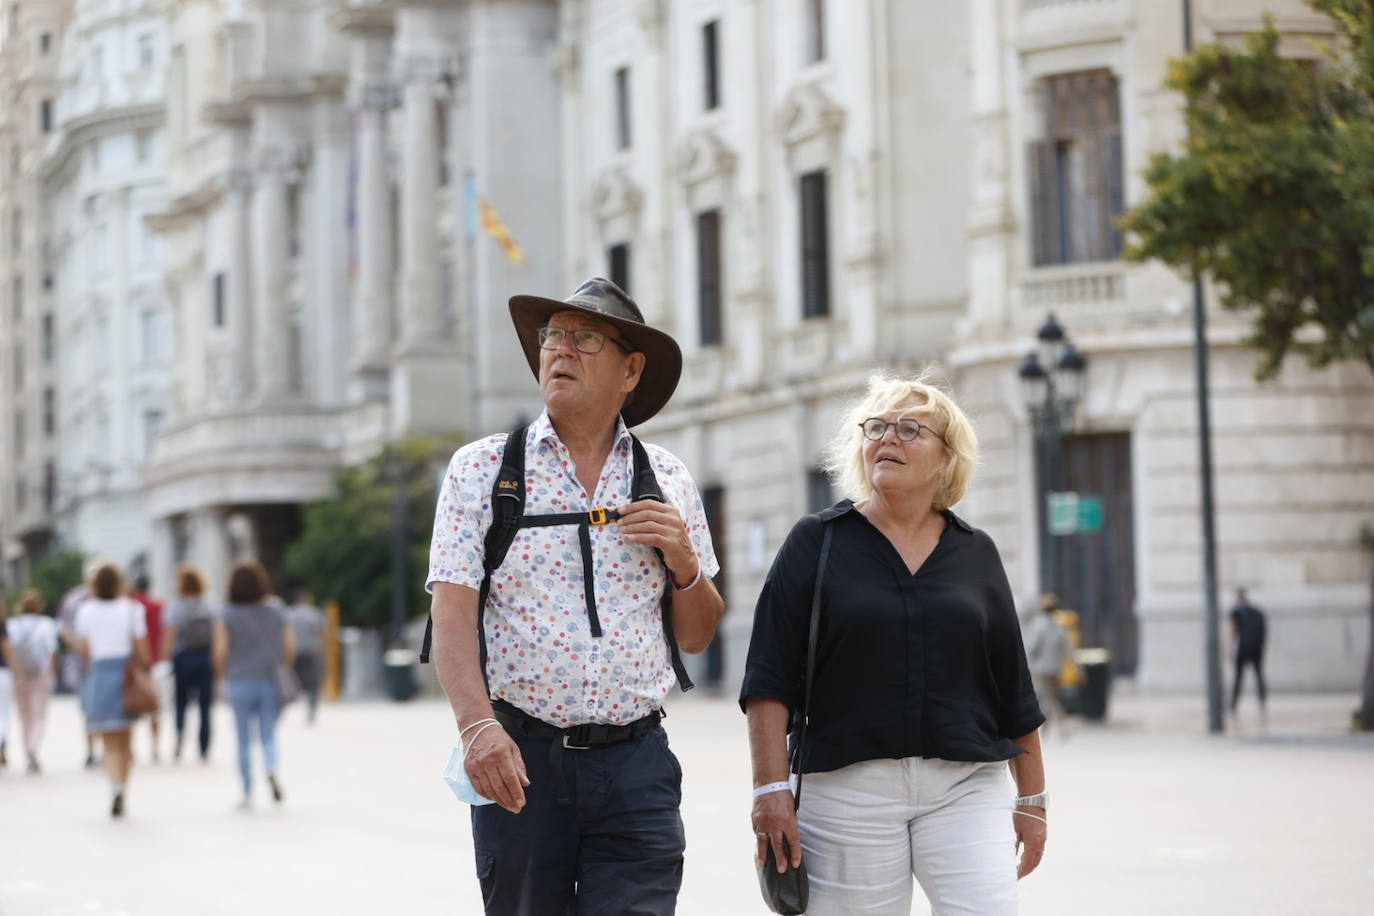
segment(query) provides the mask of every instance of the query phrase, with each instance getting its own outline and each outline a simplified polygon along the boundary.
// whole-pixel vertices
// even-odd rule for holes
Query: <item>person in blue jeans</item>
[[[256,719],[268,783],[275,803],[283,802],[284,795],[278,772],[278,750],[275,733],[280,704],[276,676],[278,667],[293,665],[295,645],[293,634],[280,609],[266,602],[272,589],[264,568],[254,560],[237,564],[230,574],[225,611],[214,629],[212,652],[216,674],[225,679],[228,698],[235,714],[240,774],[243,792],[238,810],[250,810],[252,805],[251,731]]]
[[[213,605],[205,594],[204,574],[194,565],[182,564],[177,568],[177,597],[167,606],[163,636],[163,656],[171,658],[175,677],[175,730],[174,759],[180,761],[183,751],[187,709],[193,699],[197,702],[200,716],[198,738],[199,755],[202,762],[207,761],[211,739],[211,706],[214,694],[214,673],[211,662],[211,647],[215,622],[219,615],[219,609]]]

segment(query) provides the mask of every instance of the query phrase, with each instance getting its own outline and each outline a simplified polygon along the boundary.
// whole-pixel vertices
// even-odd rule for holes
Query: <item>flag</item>
[[[511,264],[521,264],[524,259],[524,252],[512,236],[509,230],[485,197],[480,197],[479,202],[482,228],[485,233],[495,239],[502,248]]]

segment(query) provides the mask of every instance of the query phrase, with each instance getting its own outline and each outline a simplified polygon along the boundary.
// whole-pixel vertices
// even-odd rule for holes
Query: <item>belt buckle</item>
[[[576,744],[570,743],[572,737],[565,732],[562,739],[562,747],[566,749],[579,750],[584,750],[591,749],[592,745],[584,744]]]
[[[599,506],[588,511],[588,517],[589,523],[594,526],[603,526],[609,523],[611,514],[605,506]]]

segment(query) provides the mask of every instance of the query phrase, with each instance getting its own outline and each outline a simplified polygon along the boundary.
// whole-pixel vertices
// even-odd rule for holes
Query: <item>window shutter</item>
[[[827,176],[823,169],[801,176],[800,192],[801,214],[801,253],[803,318],[821,317],[829,314],[828,218],[827,209]]]
[[[1105,160],[1105,177],[1107,190],[1108,228],[1108,248],[1106,254],[1108,258],[1114,259],[1120,256],[1123,245],[1122,234],[1116,225],[1116,218],[1125,210],[1125,181],[1123,147],[1123,139],[1120,131],[1107,136],[1103,147]]]
[[[1030,181],[1032,220],[1032,259],[1035,266],[1062,263],[1064,258],[1060,241],[1060,226],[1058,177],[1056,143],[1050,139],[1031,141],[1027,148],[1028,172]]]

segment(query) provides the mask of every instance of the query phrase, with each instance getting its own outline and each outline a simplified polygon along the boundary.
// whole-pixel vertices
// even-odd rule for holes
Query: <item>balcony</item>
[[[1066,315],[1080,314],[1090,315],[1119,314],[1126,305],[1126,266],[1120,262],[1095,262],[1089,263],[1037,268],[1023,274],[1017,286],[1019,312],[1040,315],[1049,312]]]

